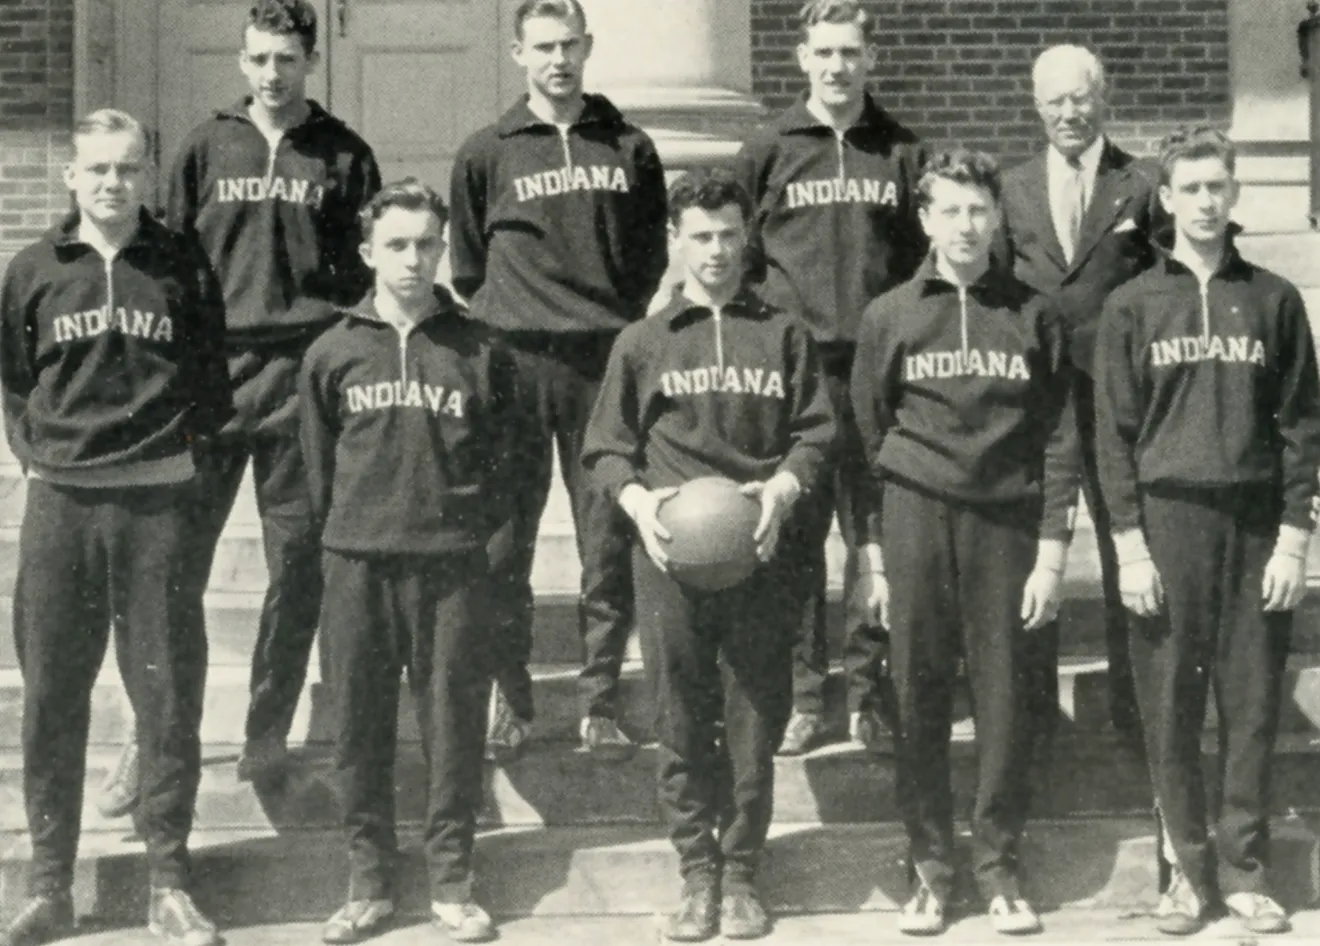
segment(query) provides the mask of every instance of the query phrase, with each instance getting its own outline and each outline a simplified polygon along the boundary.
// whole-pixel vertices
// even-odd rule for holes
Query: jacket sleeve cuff
[[[818,486],[820,465],[814,453],[803,450],[795,450],[787,455],[776,472],[787,472],[795,477],[803,493],[813,492]]]
[[[623,456],[605,455],[596,460],[592,473],[598,488],[602,490],[612,504],[617,503],[620,491],[627,485],[639,479],[636,469]]]
[[[1311,532],[1287,524],[1280,526],[1273,552],[1275,556],[1285,556],[1305,560],[1308,553],[1311,536]]]
[[[1116,549],[1118,562],[1120,566],[1128,565],[1150,560],[1151,556],[1143,533],[1138,527],[1114,533],[1112,538]]]

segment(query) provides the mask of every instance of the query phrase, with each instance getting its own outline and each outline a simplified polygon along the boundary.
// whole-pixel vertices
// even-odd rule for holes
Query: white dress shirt
[[[1075,252],[1069,226],[1069,210],[1067,197],[1071,179],[1078,173],[1063,154],[1053,147],[1047,149],[1047,177],[1052,220],[1067,261],[1071,262]],[[1104,137],[1100,136],[1078,157],[1083,194],[1083,207],[1089,207],[1093,194],[1099,164],[1104,147]]]

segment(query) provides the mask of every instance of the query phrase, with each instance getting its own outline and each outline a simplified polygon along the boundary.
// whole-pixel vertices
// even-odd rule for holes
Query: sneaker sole
[[[394,915],[390,914],[368,927],[358,927],[346,933],[344,937],[333,937],[327,933],[322,934],[321,941],[332,946],[341,946],[363,942],[388,932],[393,925]]]
[[[217,946],[223,941],[218,932],[212,935],[204,941],[200,939],[192,940],[185,938],[168,936],[159,925],[153,922],[148,924],[148,932],[172,946]]]
[[[454,942],[471,943],[481,943],[496,940],[496,933],[494,929],[473,933],[464,933],[456,930],[432,918],[431,924],[432,928]]]
[[[128,816],[137,808],[140,798],[139,794],[114,805],[106,805],[98,802],[97,809],[102,816],[108,819],[116,819]]]

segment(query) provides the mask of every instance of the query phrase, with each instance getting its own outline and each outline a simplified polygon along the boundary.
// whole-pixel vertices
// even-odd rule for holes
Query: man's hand
[[[858,576],[858,583],[854,594],[858,595],[864,606],[867,620],[869,626],[889,629],[889,586],[884,572],[863,568]]]
[[[1120,591],[1123,603],[1131,612],[1143,617],[1152,617],[1161,611],[1164,601],[1164,592],[1160,576],[1152,560],[1148,558],[1120,565],[1119,578]]]
[[[1026,631],[1033,631],[1045,626],[1057,618],[1060,605],[1060,593],[1062,585],[1062,572],[1037,565],[1028,576],[1024,589],[1020,615]]]
[[[1300,602],[1305,592],[1305,559],[1297,556],[1276,551],[1269,560],[1264,572],[1262,595],[1264,602],[1263,609],[1268,612],[1281,612],[1293,610]]]
[[[618,497],[618,504],[633,521],[649,558],[662,571],[667,571],[668,559],[665,544],[671,540],[671,536],[658,520],[658,510],[661,504],[677,492],[677,488],[671,487],[654,490],[649,490],[637,483],[631,483],[623,488]]]
[[[780,532],[793,506],[802,493],[801,484],[791,472],[780,471],[766,481],[749,482],[739,489],[745,495],[760,497],[761,515],[754,534],[759,559],[763,562],[769,561],[774,555],[779,539]]]

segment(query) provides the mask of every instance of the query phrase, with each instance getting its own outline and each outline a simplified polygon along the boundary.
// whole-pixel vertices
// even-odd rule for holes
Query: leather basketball
[[[758,565],[754,532],[760,516],[760,503],[757,498],[743,495],[734,481],[721,477],[701,477],[683,484],[676,494],[661,504],[658,511],[658,519],[672,538],[666,545],[670,575],[689,586],[700,590],[713,591],[731,587],[746,579]]]

